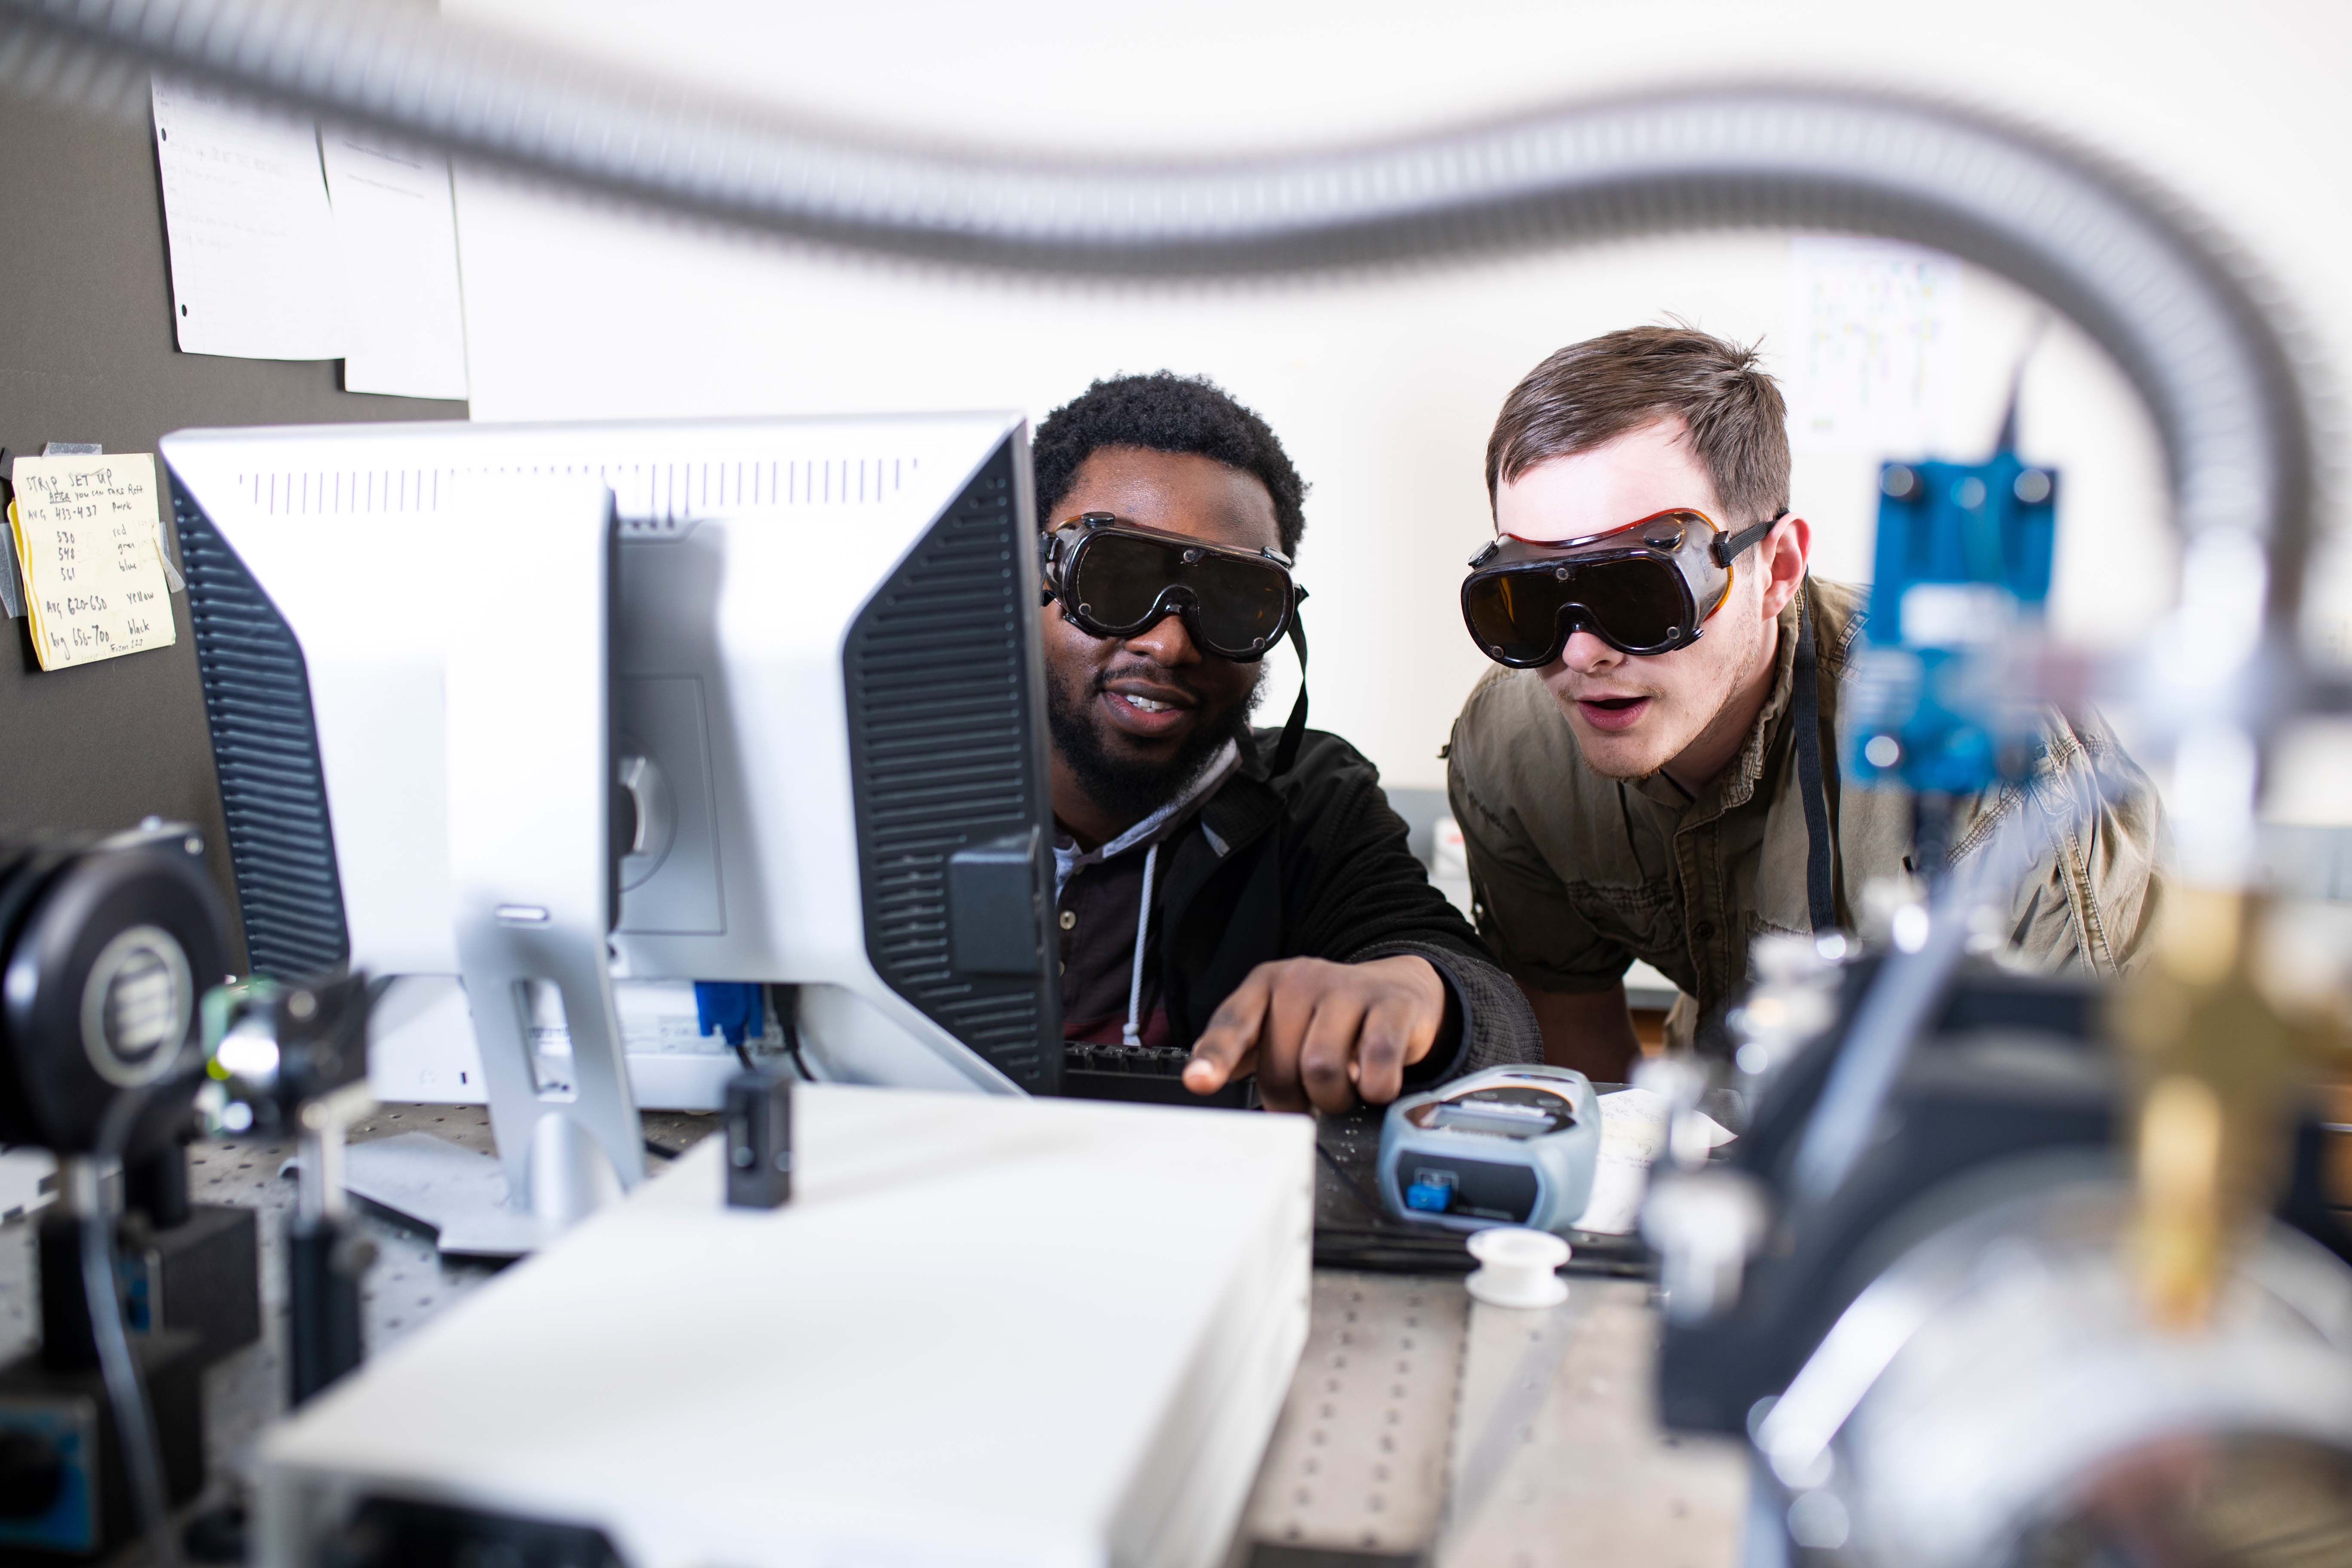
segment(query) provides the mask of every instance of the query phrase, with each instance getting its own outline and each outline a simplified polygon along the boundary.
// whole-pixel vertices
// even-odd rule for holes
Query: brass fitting
[[[2342,1049],[2344,1013],[2336,989],[2283,959],[2278,904],[2263,893],[2177,885],[2168,891],[2150,963],[2124,983],[2112,1018],[2129,1050],[2136,1099],[2135,1142],[2139,1203],[2134,1246],[2143,1297],[2153,1321],[2176,1331],[2194,1331],[2207,1321],[2230,1255],[2250,1219],[2271,1207],[2284,1175],[2293,1098],[2324,1058]]]

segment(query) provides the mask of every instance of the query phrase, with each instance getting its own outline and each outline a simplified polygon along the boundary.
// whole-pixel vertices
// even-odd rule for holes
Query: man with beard
[[[1303,483],[1266,424],[1208,382],[1163,373],[1100,382],[1038,426],[1033,446],[1044,546],[1045,645],[1067,1079],[1073,1093],[1244,1103],[1251,1086],[1268,1109],[1338,1111],[1483,1066],[1535,1059],[1538,1045],[1527,1005],[1414,858],[1370,763],[1337,737],[1300,728],[1254,731],[1249,721],[1266,652],[1292,630],[1298,608],[1288,566],[1303,528]]]
[[[1675,325],[1620,331],[1559,351],[1508,395],[1487,447],[1487,478],[1497,540],[1475,563],[1462,599],[1474,640],[1497,663],[1466,701],[1448,746],[1450,800],[1464,834],[1483,934],[1535,1005],[1549,1060],[1614,1079],[1638,1050],[1621,980],[1634,958],[1658,967],[1684,994],[1667,1025],[1672,1045],[1711,1044],[1724,1005],[1745,983],[1753,937],[1854,925],[1865,886],[1976,851],[2002,820],[2024,813],[2044,850],[1987,938],[2014,963],[2113,975],[2140,952],[2156,910],[2158,816],[2154,791],[2094,715],[2047,712],[2030,785],[1959,802],[1948,844],[1915,843],[1912,801],[1899,790],[1838,789],[1835,726],[1865,592],[1807,575],[1810,525],[1789,512],[1790,463],[1782,399],[1751,352]]]

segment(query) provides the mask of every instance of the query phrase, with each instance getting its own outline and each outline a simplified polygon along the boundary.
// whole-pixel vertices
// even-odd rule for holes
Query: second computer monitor
[[[733,1058],[665,1049],[685,982],[756,982],[797,985],[799,1037],[820,1074],[857,1081],[1053,1093],[1060,1074],[1043,713],[1025,426],[1012,414],[552,426],[419,425],[180,432],[163,441],[247,944],[256,971],[296,975],[345,964],[406,977],[384,1012],[428,1058],[465,1016],[446,920],[450,871],[437,769],[444,717],[428,660],[399,655],[402,600],[463,590],[464,558],[417,549],[415,527],[472,478],[597,477],[612,489],[618,510],[611,625],[618,916],[610,940],[633,1075],[644,1103],[707,1104]],[[366,571],[315,569],[328,530]],[[350,637],[350,616],[382,616],[383,639]],[[402,1098],[477,1098],[449,1083]],[[333,659],[305,660],[308,641],[337,646]]]

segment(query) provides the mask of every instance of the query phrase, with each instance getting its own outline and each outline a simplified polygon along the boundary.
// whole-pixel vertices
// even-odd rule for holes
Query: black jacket
[[[1409,1083],[1423,1085],[1486,1066],[1541,1059],[1540,1035],[1525,998],[1409,849],[1407,826],[1388,805],[1374,767],[1339,736],[1308,730],[1291,769],[1276,778],[1266,771],[1280,732],[1265,729],[1244,740],[1240,770],[1211,796],[1164,852],[1159,912],[1162,995],[1175,1043],[1189,1048],[1222,1001],[1261,963],[1297,956],[1349,963],[1413,952],[1429,960],[1449,984],[1453,1029],[1408,1076]]]

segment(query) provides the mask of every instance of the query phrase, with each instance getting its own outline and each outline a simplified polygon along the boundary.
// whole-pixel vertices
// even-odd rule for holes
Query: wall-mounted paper
[[[168,645],[176,639],[159,540],[156,477],[152,455],[19,457],[14,468],[15,500],[9,510],[13,541],[24,576],[27,614],[40,666],[52,670]]]
[[[1916,457],[1930,451],[1944,438],[1958,338],[1962,268],[1958,259],[1942,253],[1889,242],[1801,237],[1791,242],[1789,373],[1790,435],[1798,451]]]
[[[206,88],[157,77],[152,84],[152,102],[179,346],[184,352],[259,359],[313,360],[342,357],[347,331],[340,296],[341,263],[313,123],[263,115]]]
[[[326,126],[320,139],[341,253],[348,335],[343,385],[352,392],[456,399],[468,395],[456,229],[449,168],[446,156],[402,149],[365,132]]]

